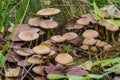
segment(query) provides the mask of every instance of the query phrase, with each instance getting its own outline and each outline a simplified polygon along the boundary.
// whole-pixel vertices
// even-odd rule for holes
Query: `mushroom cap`
[[[108,43],[101,41],[97,41],[96,44],[97,47],[103,47]]]
[[[53,50],[52,49],[48,55],[49,56],[54,56],[56,53],[57,52]]]
[[[21,40],[26,41],[31,41],[37,39],[39,36],[39,34],[35,32],[31,31],[27,30],[29,31],[24,31],[19,34],[18,36]]]
[[[105,18],[109,18],[109,15],[107,11],[101,11],[104,17]]]
[[[51,39],[53,42],[57,42],[58,43],[63,42],[67,39],[66,38],[60,35],[54,35],[56,36],[52,36]]]
[[[88,50],[89,47],[86,45],[82,45],[80,48],[84,50]]]
[[[37,12],[37,15],[45,16],[49,16],[57,14],[61,11],[60,9],[52,8],[45,8],[47,9],[43,9]]]
[[[36,46],[33,48],[33,52],[36,52],[34,53],[44,55],[49,53],[50,52],[50,48],[46,47],[48,46],[38,45],[40,46]]]
[[[57,27],[58,25],[58,23],[52,20],[43,20],[42,22],[41,20],[40,26],[41,28],[48,29],[53,29]]]
[[[31,28],[26,31],[29,31],[36,32],[36,33],[42,30],[38,29],[39,28]]]
[[[79,36],[75,33],[73,32],[70,32],[66,33],[62,36],[66,38],[66,40],[72,40],[78,37]]]
[[[99,10],[108,10],[114,7],[114,5],[108,5],[106,6],[105,6]]]
[[[27,60],[20,60],[17,64],[17,65],[22,67],[29,66],[31,64],[27,63]]]
[[[90,51],[97,52],[99,51],[97,47],[96,46],[92,46],[90,49],[92,50]]]
[[[40,23],[45,19],[41,19],[38,17],[34,17],[36,18],[30,18],[28,22],[29,25],[34,26],[40,26]]]
[[[15,67],[17,68],[11,68],[5,69],[5,76],[8,77],[17,77],[19,75],[20,71],[20,67]]]
[[[42,75],[44,75],[44,66],[36,66],[32,68],[32,71],[37,74]]]
[[[110,44],[108,44],[104,46],[104,51],[110,51],[112,47]]]
[[[41,60],[41,56],[37,55],[34,55],[32,56],[27,59],[27,63],[32,64],[40,64],[44,61]]]
[[[97,31],[93,30],[87,30],[81,35],[85,38],[96,38],[100,35],[99,34]]]
[[[65,25],[65,29],[69,30],[82,29],[83,27],[83,25],[78,24],[75,22],[70,21],[70,22]]]
[[[106,21],[100,20],[98,22],[99,25],[104,26],[108,26],[110,23]]]
[[[85,45],[89,45],[87,46],[91,45],[94,45],[96,42],[97,41],[93,38],[85,38],[83,41],[84,46]]]
[[[105,28],[110,31],[118,31],[119,29],[120,28],[116,25],[114,24],[110,24],[105,27]]]
[[[32,49],[26,48],[22,48],[18,50],[14,50],[18,55],[23,56],[29,56],[33,54],[34,52],[33,53]]]
[[[120,80],[120,76],[116,76],[112,79],[115,80]]]
[[[81,18],[79,19],[78,19],[76,23],[82,25],[88,25],[90,21],[88,20],[90,19],[85,18]]]
[[[73,58],[70,54],[66,53],[62,53],[60,54],[55,57],[55,61],[59,63],[59,64],[66,65],[72,62],[73,60]]]

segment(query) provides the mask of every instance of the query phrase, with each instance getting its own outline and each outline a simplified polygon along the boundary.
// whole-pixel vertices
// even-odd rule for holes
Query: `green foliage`
[[[104,17],[102,13],[94,1],[93,5],[95,12],[99,17],[103,18]]]
[[[67,77],[63,75],[51,74],[50,74],[46,77],[49,79],[62,79],[67,78]]]
[[[4,64],[6,60],[5,56],[1,53],[0,54],[0,67],[4,67]]]

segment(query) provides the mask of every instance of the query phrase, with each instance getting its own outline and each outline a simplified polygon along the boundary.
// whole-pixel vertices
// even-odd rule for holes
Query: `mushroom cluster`
[[[110,39],[112,39],[114,43],[115,41],[116,43],[116,39],[114,35],[120,29],[117,25],[110,23],[104,20],[95,20],[92,14],[88,13],[81,16],[77,19],[74,19],[69,22],[65,25],[66,32],[64,33],[59,34],[54,32],[54,31],[52,30],[57,28],[59,24],[50,17],[54,15],[60,13],[61,10],[56,8],[48,8],[40,10],[36,14],[40,17],[31,18],[28,20],[28,24],[21,24],[15,25],[15,30],[12,25],[8,30],[10,32],[14,31],[11,43],[8,50],[7,54],[5,55],[6,59],[6,66],[4,71],[5,73],[5,78],[8,79],[25,79],[27,80],[29,77],[35,80],[47,80],[47,75],[51,73],[62,74],[70,74],[84,76],[88,73],[87,71],[82,69],[75,66],[73,65],[76,64],[81,64],[79,63],[75,63],[75,59],[79,60],[79,56],[84,57],[82,56],[86,54],[81,54],[84,52],[89,54],[89,60],[92,60],[92,56],[96,55],[96,54],[100,55],[100,59],[106,59],[111,51],[115,49],[113,47],[110,43]],[[110,19],[112,15],[109,15],[108,10],[113,7],[112,4],[111,6],[107,6],[101,9],[105,19]],[[117,19],[120,14],[119,15],[119,10],[115,9],[115,14],[114,19]],[[71,53],[68,51],[72,49]],[[53,36],[53,33],[57,34]],[[79,31],[74,31],[76,29]],[[77,70],[78,72],[75,71]]]

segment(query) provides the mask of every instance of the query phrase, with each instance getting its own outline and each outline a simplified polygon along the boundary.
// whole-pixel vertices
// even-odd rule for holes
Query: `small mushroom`
[[[73,58],[70,54],[66,53],[62,53],[60,54],[55,57],[55,61],[60,64],[65,65],[66,65],[72,62],[73,60]]]
[[[109,52],[112,48],[113,47],[109,44],[108,44],[104,46],[104,51],[106,52],[104,56],[104,58],[105,60],[108,56]]]
[[[51,31],[49,31],[57,27],[58,25],[58,23],[52,20],[45,20],[40,23],[40,27],[44,29],[47,29],[47,34],[48,38],[47,39],[51,38],[50,37]]]
[[[92,52],[98,52],[99,51],[97,47],[95,46],[93,46],[90,48]]]
[[[54,43],[58,43],[58,44],[60,51],[60,53],[62,49],[60,43],[65,41],[66,39],[66,38],[60,35],[54,35],[56,36],[52,36],[51,39]]]
[[[36,17],[34,18],[30,18],[28,22],[29,25],[32,26],[40,26],[40,23],[45,19],[38,18],[40,17]]]
[[[106,29],[112,32],[112,39],[114,42],[115,44],[116,42],[116,41],[114,37],[115,30],[116,31],[120,30],[118,29],[120,28],[116,25],[114,24],[110,24],[104,28],[106,28]]]
[[[26,62],[28,61],[25,60],[20,60],[17,64],[17,65],[23,67],[31,65],[30,64]]]
[[[39,34],[35,32],[31,31],[27,30],[29,31],[24,31],[22,32],[18,35],[21,40],[26,41],[31,41],[37,39],[39,36]]]
[[[61,11],[60,9],[52,8],[45,8],[47,9],[43,9],[37,12],[37,15],[45,16],[49,16],[57,14]]]
[[[18,50],[14,50],[18,55],[23,56],[29,56],[33,54],[34,52],[33,53],[32,49],[26,48],[22,48]]]
[[[47,47],[42,45],[38,45],[40,46],[36,46],[33,48],[33,52],[35,52],[37,54],[44,55],[49,53],[50,52],[50,48]]]
[[[99,34],[97,31],[93,30],[87,30],[81,35],[85,38],[96,38],[100,35]]]
[[[70,32],[66,33],[62,36],[66,38],[66,40],[70,41],[78,37],[79,36],[75,33],[73,32]]]
[[[27,59],[27,63],[32,64],[41,64],[43,62],[41,58],[42,57],[38,55],[34,55],[32,56]]]
[[[44,76],[45,75],[44,70],[44,66],[36,66],[32,68],[32,71],[37,74]]]
[[[86,45],[82,45],[80,48],[84,50],[88,50],[89,48],[90,47]]]
[[[85,38],[83,41],[83,42],[84,45],[88,45],[89,47],[88,49],[89,53],[89,58],[91,61],[91,54],[90,47],[93,45],[97,42],[96,41],[94,38]]]

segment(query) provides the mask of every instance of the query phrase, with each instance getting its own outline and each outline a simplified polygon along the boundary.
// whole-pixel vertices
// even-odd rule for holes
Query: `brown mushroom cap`
[[[54,56],[56,53],[57,52],[53,50],[52,49],[48,55],[49,56]]]
[[[17,68],[11,68],[5,69],[5,76],[8,77],[17,77],[19,75],[20,71],[20,67],[15,67]]]
[[[99,34],[97,31],[93,30],[87,30],[81,35],[85,38],[96,38],[100,35]]]
[[[97,41],[96,44],[97,47],[103,47],[108,43],[101,41]]]
[[[39,36],[39,34],[35,32],[31,31],[27,30],[29,31],[24,31],[19,34],[18,36],[21,40],[26,41],[31,41],[37,39]]]
[[[76,23],[82,25],[88,25],[90,21],[88,20],[90,19],[85,18],[81,18],[79,19],[78,19]]]
[[[97,41],[93,38],[86,38],[83,40],[83,44],[86,45],[94,45],[96,42]]]
[[[28,61],[25,60],[20,60],[17,64],[17,65],[23,67],[31,65],[30,64],[26,62]]]
[[[33,72],[35,73],[43,76],[44,74],[44,66],[36,66],[32,68]]]
[[[75,23],[77,22],[72,22],[72,21],[68,23],[65,25],[65,27],[68,31],[69,30],[82,29],[84,27],[82,25]]]
[[[73,60],[72,56],[70,54],[66,53],[62,53],[60,54],[55,57],[55,61],[59,63],[60,64],[66,65],[72,62]]]
[[[102,8],[100,9],[103,10],[108,10],[114,7],[114,5],[109,5],[105,6]]]
[[[41,60],[41,56],[37,55],[34,55],[32,56],[27,59],[27,63],[32,64],[40,64],[44,61]]]
[[[110,51],[112,47],[110,44],[108,44],[104,46],[104,51]]]
[[[99,51],[97,47],[95,46],[93,46],[90,48],[92,52],[98,52]]]
[[[66,38],[66,40],[72,40],[78,37],[79,36],[75,33],[73,32],[70,32],[66,33],[62,36]]]
[[[82,45],[80,48],[84,50],[88,50],[89,47],[86,45]]]
[[[46,47],[48,46],[38,45],[40,46],[36,46],[33,48],[33,52],[35,52],[37,54],[42,54],[40,55],[48,54],[50,52],[50,48]]]
[[[56,36],[52,36],[51,39],[52,41],[58,43],[63,42],[67,39],[66,38],[60,35],[54,35]]]
[[[101,20],[97,22],[99,23],[98,24],[102,26],[109,26],[107,25],[111,24],[106,21]]]
[[[40,26],[41,28],[48,29],[52,29],[57,27],[58,25],[58,23],[52,20],[43,20],[42,22],[41,20]]]
[[[34,52],[33,53],[32,49],[26,48],[22,48],[19,50],[14,50],[18,55],[23,56],[29,56],[33,54]]]
[[[37,15],[45,16],[49,16],[57,14],[61,11],[60,9],[52,8],[45,8],[47,9],[43,9],[37,12]]]
[[[120,28],[116,25],[114,24],[110,24],[105,27],[105,28],[110,31],[118,31],[119,29]]]
[[[28,22],[29,25],[34,26],[40,26],[40,23],[44,20],[39,18],[40,17],[36,17],[34,18],[30,18]]]

